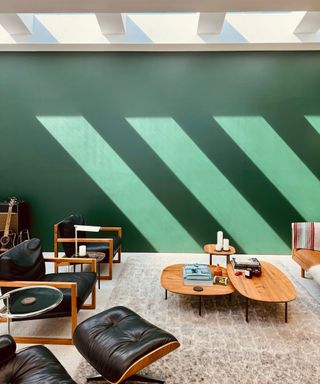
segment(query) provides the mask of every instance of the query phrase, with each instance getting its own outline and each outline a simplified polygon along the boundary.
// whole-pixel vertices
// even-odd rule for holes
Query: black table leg
[[[246,298],[246,322],[249,322],[248,314],[249,310],[249,300],[250,299]]]
[[[201,300],[202,296],[200,294],[199,296],[199,316],[201,316],[201,308],[202,304]]]
[[[167,300],[167,289],[165,289],[165,300]]]
[[[98,289],[100,289],[100,271],[101,267],[100,264],[102,263],[98,262]]]
[[[285,323],[287,323],[287,310],[288,304],[289,303],[285,302]]]
[[[212,254],[210,254],[210,259],[209,257],[210,261],[210,265],[212,265]]]

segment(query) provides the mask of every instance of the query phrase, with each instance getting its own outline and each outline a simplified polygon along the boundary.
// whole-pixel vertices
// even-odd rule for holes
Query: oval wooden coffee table
[[[287,303],[295,299],[296,297],[296,290],[288,278],[276,267],[268,262],[260,261],[262,274],[258,277],[253,276],[250,280],[243,275],[236,276],[232,265],[229,263],[227,267],[227,273],[232,283],[237,291],[246,298],[246,321],[248,322],[249,299],[257,301],[275,303],[285,303],[285,322],[287,322]]]
[[[184,285],[183,276],[183,266],[186,264],[175,264],[167,267],[162,271],[161,278],[161,284],[165,291],[165,298],[167,301],[167,291],[178,294],[186,295],[199,296],[199,314],[201,317],[201,306],[202,296],[213,296],[228,295],[233,293],[235,289],[230,281],[227,286],[218,285],[202,286],[203,291],[195,291],[193,286]],[[226,269],[222,268],[223,276],[227,276],[227,272]],[[213,274],[214,266],[209,266]]]

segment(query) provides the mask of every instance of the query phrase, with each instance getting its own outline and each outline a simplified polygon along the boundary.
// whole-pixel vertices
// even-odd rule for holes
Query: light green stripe
[[[319,135],[320,133],[320,116],[312,115],[305,115],[306,120],[311,124],[318,133]]]
[[[320,182],[285,142],[265,120],[260,116],[233,117],[227,116],[215,116],[214,118],[223,129],[248,156],[260,170],[274,185],[299,213],[303,216],[306,221],[315,221],[319,211],[320,203]]]
[[[201,247],[197,244],[182,226],[148,188],[127,165],[111,147],[89,123],[83,116],[37,116],[38,119],[47,130],[90,177],[127,217],[154,247],[158,251],[166,252],[201,251]]]
[[[289,248],[276,233],[200,149],[175,121],[169,117],[137,118],[125,118],[136,131],[149,145],[215,219],[227,230],[226,236],[231,236],[231,243],[235,241],[245,250],[261,252],[266,249],[266,244],[270,252],[278,253],[288,252]]]

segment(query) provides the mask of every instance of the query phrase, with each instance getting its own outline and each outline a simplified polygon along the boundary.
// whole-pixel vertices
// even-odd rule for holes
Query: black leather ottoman
[[[136,374],[140,370],[170,352],[179,347],[179,343],[175,337],[169,333],[155,326],[148,322],[131,310],[125,307],[118,306],[107,310],[88,319],[77,326],[73,336],[73,340],[76,347],[84,357],[102,376],[106,380],[111,383],[122,383],[129,379],[139,381],[160,383],[164,383],[164,381]]]
[[[69,384],[77,384],[72,379],[64,368],[50,351],[42,345],[32,346],[16,352],[16,344],[13,338],[9,335],[0,336],[0,383],[4,384],[8,383],[13,384]]]

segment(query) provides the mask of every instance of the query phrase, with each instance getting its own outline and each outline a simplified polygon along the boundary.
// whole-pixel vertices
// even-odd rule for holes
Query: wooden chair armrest
[[[79,258],[73,257],[75,258],[59,257],[61,258],[44,257],[44,261],[47,262],[53,262],[57,264],[62,263],[71,262],[69,263],[86,264],[91,264],[91,270],[92,272],[96,272],[97,270],[97,263],[96,259],[92,258]]]
[[[16,288],[20,287],[37,286],[50,286],[58,288],[68,288],[72,289],[72,287],[77,286],[77,282],[57,282],[37,281],[10,281],[0,280],[0,286],[3,287],[16,287]]]
[[[106,232],[110,231],[108,232],[117,232],[118,236],[121,237],[122,235],[122,227],[101,227],[100,229],[101,233],[102,231]]]
[[[75,243],[76,241],[79,243],[103,243],[107,242],[112,243],[114,239],[110,238],[77,238],[79,239],[71,238],[58,238],[57,241],[57,243]]]

